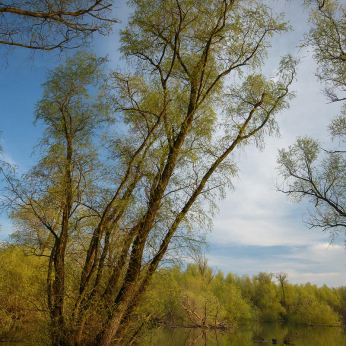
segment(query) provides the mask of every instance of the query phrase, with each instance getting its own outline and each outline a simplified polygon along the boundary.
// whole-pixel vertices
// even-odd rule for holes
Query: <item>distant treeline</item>
[[[188,264],[185,270],[178,266],[161,269],[154,278],[151,288],[147,295],[145,310],[153,315],[159,323],[175,325],[192,325],[211,328],[227,328],[232,327],[255,320],[271,322],[272,321],[283,320],[306,325],[318,325],[339,326],[346,318],[346,287],[330,288],[325,285],[318,287],[309,283],[297,285],[289,283],[287,273],[271,273],[261,272],[257,275],[250,277],[246,275],[240,276],[230,273],[225,276],[222,271],[215,272],[207,265],[206,260],[200,260],[195,264]]]
[[[186,268],[179,266],[173,266],[160,269],[153,278],[152,282],[143,302],[137,309],[136,318],[143,321],[143,326],[167,325],[227,329],[256,320],[265,321],[285,320],[300,324],[338,326],[346,319],[346,287],[330,288],[326,286],[318,287],[309,283],[302,285],[289,283],[286,273],[268,273],[262,272],[252,277],[245,275],[241,277],[230,273],[225,276],[221,271],[216,272],[208,266],[206,259],[198,259],[195,264],[188,264]],[[45,334],[49,321],[49,317],[45,293],[46,285],[46,275],[44,268],[47,257],[27,256],[19,246],[0,246],[0,338],[10,332],[32,329],[26,334],[34,338],[40,336],[42,344],[49,343],[49,334]],[[68,281],[66,295],[73,291],[76,282]],[[72,264],[68,263],[69,271],[75,271],[76,280],[80,274]],[[69,304],[73,304],[72,296]],[[39,345],[39,339],[34,340]]]

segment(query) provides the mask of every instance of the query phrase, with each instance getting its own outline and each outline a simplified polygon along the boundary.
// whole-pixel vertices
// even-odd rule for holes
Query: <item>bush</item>
[[[300,303],[296,311],[294,320],[298,323],[303,324],[310,325],[333,326],[337,326],[341,325],[341,316],[330,307],[327,303],[323,302],[319,302],[313,297],[309,297],[311,298],[306,300],[302,303]]]

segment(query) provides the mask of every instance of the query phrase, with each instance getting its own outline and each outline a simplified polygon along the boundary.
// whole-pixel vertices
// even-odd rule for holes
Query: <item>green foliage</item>
[[[7,333],[22,329],[29,324],[31,328],[35,324],[37,328],[46,322],[47,314],[45,296],[45,281],[44,268],[46,259],[26,254],[19,247],[11,246],[1,245],[0,250],[0,261],[1,265],[0,274],[0,335],[4,335]]]
[[[189,264],[185,270],[178,266],[160,269],[156,274],[142,302],[137,309],[137,316],[147,327],[154,326],[158,323],[177,326],[186,325],[197,325],[208,329],[213,328],[231,328],[257,320],[267,321],[288,320],[297,324],[339,326],[342,320],[341,313],[346,317],[346,300],[345,287],[331,289],[324,285],[319,288],[315,285],[308,284],[302,285],[293,285],[286,281],[285,290],[286,308],[282,303],[282,293],[280,283],[276,284],[273,280],[274,275],[262,272],[250,278],[246,276],[241,278],[230,273],[226,277],[220,270],[217,274],[207,265],[202,272],[197,264]],[[15,330],[29,332],[33,335],[40,334],[44,336],[44,331],[49,321],[44,292],[46,283],[44,269],[46,258],[26,254],[19,247],[11,246],[1,246],[0,258],[2,265],[0,269],[0,315],[1,325],[0,336]],[[68,287],[74,283],[68,281],[66,286],[68,291],[74,292]]]
[[[331,306],[325,301],[318,301],[316,297],[307,291],[301,290],[294,318],[297,322],[301,324],[314,325],[320,325],[339,326],[341,323],[341,316],[335,312]]]
[[[310,31],[306,36],[304,46],[312,47],[314,55],[313,56],[317,63],[318,67],[316,74],[320,80],[325,86],[325,95],[332,101],[340,101],[343,97],[344,87],[346,79],[344,42],[346,31],[345,19],[346,7],[341,1],[323,0],[323,6],[314,6],[310,12]]]
[[[160,270],[154,277],[152,285],[141,308],[141,313],[145,314],[149,312],[160,322],[167,325],[195,325],[207,328],[233,327],[256,320],[271,322],[282,320],[290,321],[298,324],[339,326],[342,320],[341,315],[336,311],[344,311],[346,304],[342,297],[344,297],[344,288],[330,289],[325,285],[319,288],[309,283],[305,285],[293,285],[288,282],[286,274],[280,273],[275,275],[276,279],[280,274],[284,279],[284,292],[280,281],[275,283],[273,274],[262,272],[252,278],[245,276],[241,278],[230,273],[225,277],[220,270],[216,275],[208,266],[202,274],[197,264],[189,264],[184,272],[179,266]],[[283,298],[283,291],[285,296],[285,304]]]
[[[273,274],[269,274],[264,272],[262,272],[257,275],[253,277],[254,293],[252,300],[255,306],[258,307],[261,312],[259,317],[264,321],[271,322],[279,319],[281,314],[285,313],[285,309],[280,302],[280,298],[278,294],[278,287],[272,282]]]
[[[66,62],[60,65],[47,73],[47,81],[42,85],[43,89],[43,95],[41,100],[36,103],[36,121],[42,121],[45,126],[45,141],[50,141],[46,145],[50,145],[55,146],[64,141],[66,130],[72,136],[71,140],[75,141],[79,146],[85,145],[91,140],[91,136],[95,135],[95,131],[101,123],[110,120],[109,115],[110,110],[105,91],[105,72],[104,70],[106,59],[102,58],[97,58],[95,54],[84,51],[78,51],[71,58],[67,58]]]
[[[243,297],[240,290],[233,284],[229,284],[223,283],[222,287],[219,291],[218,296],[225,310],[225,319],[227,323],[233,326],[240,324],[246,323],[254,317],[252,307],[250,301]]]
[[[221,271],[216,276],[211,268],[207,267],[205,272],[201,272],[196,264],[189,264],[184,272],[178,267],[174,267],[170,269],[162,269],[154,277],[152,286],[147,296],[146,302],[151,301],[148,305],[145,302],[146,309],[154,313],[157,318],[169,324],[180,325],[198,325],[202,327],[210,328],[233,327],[240,323],[244,323],[252,317],[252,313],[249,301],[243,298],[239,289],[233,284],[226,281]]]

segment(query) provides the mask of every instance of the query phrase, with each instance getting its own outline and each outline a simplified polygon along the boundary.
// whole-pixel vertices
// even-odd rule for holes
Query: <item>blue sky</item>
[[[278,178],[276,168],[276,159],[279,148],[284,148],[293,143],[297,136],[308,135],[319,139],[327,148],[331,145],[327,130],[330,121],[338,112],[341,104],[328,104],[321,92],[321,87],[314,76],[315,66],[311,53],[297,48],[307,30],[307,14],[299,4],[304,1],[279,1],[270,1],[277,12],[285,11],[294,31],[273,39],[268,61],[264,71],[268,74],[273,74],[278,64],[280,57],[288,52],[298,55],[302,58],[297,81],[292,87],[298,94],[291,104],[291,108],[279,116],[278,121],[280,126],[281,138],[267,138],[265,150],[261,152],[253,147],[238,156],[240,171],[239,177],[234,183],[236,191],[229,191],[225,200],[219,202],[220,213],[215,216],[213,232],[208,235],[209,247],[208,257],[210,265],[226,272],[253,275],[260,271],[275,272],[286,271],[289,275],[289,280],[294,283],[303,283],[308,281],[321,285],[325,283],[331,286],[346,285],[346,256],[341,237],[333,246],[329,246],[329,236],[317,229],[309,230],[302,221],[308,207],[307,203],[293,204],[285,196],[275,190],[275,183]],[[27,60],[28,52],[24,50],[16,50],[9,58],[7,68],[0,69],[0,126],[5,159],[19,166],[20,172],[24,172],[36,160],[32,154],[33,148],[41,134],[43,128],[33,125],[35,103],[40,99],[42,92],[40,85],[45,81],[45,74],[48,68],[53,68],[59,61],[59,57],[37,54],[32,62]],[[119,61],[117,31],[113,36],[95,40],[94,49],[99,56],[109,55],[111,68],[119,65],[123,65],[125,61]],[[11,231],[11,224],[3,214],[0,218],[1,227],[0,238],[5,238]],[[118,28],[125,24],[128,11],[123,1],[118,3],[117,16],[123,23]]]

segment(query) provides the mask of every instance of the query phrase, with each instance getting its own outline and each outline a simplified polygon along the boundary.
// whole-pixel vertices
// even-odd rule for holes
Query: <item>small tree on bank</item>
[[[37,108],[37,118],[45,123],[47,130],[43,143],[44,152],[41,161],[19,180],[7,176],[9,185],[7,198],[13,217],[18,223],[17,237],[31,242],[33,249],[49,256],[47,271],[47,297],[51,320],[53,345],[127,345],[133,343],[141,325],[134,316],[141,299],[161,261],[170,249],[180,246],[193,238],[193,227],[205,226],[208,216],[204,209],[207,201],[213,208],[217,195],[223,196],[225,187],[230,186],[237,171],[233,155],[236,149],[252,145],[263,147],[265,136],[277,133],[275,115],[287,107],[292,94],[288,90],[295,77],[296,61],[288,56],[282,59],[274,82],[259,73],[272,35],[286,31],[286,26],[280,16],[274,17],[270,8],[260,2],[248,1],[147,1],[137,0],[130,3],[135,8],[127,27],[121,34],[123,54],[133,66],[135,74],[114,72],[93,99],[91,94],[102,81],[101,60],[80,54],[50,73],[44,87],[44,95]],[[107,124],[108,132],[102,137],[96,136],[102,123]]]

